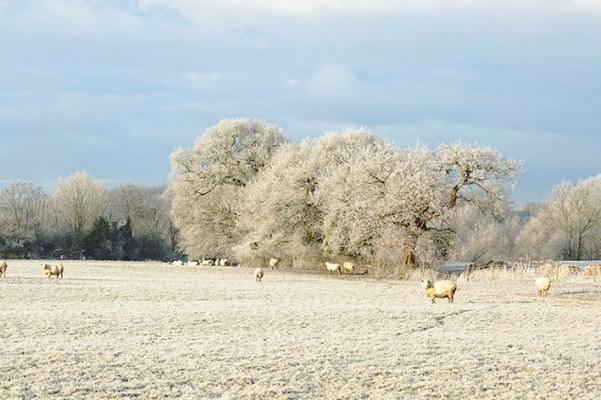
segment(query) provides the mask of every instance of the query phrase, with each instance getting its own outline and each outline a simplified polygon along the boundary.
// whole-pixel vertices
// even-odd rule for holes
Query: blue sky
[[[75,171],[86,171],[111,187],[125,182],[152,186],[168,182],[169,154],[178,147],[191,147],[198,136],[224,118],[262,119],[281,126],[288,137],[295,140],[353,126],[363,126],[404,146],[447,143],[457,140],[495,147],[506,157],[524,160],[524,169],[513,197],[518,204],[548,198],[552,187],[564,180],[576,181],[601,174],[601,0],[541,1],[412,0],[408,1],[364,0],[221,0],[128,0],[0,0],[0,185],[13,180],[31,181],[51,191],[58,178],[66,178]]]

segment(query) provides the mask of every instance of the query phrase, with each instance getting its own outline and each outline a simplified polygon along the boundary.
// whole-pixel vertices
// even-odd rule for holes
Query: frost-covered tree
[[[377,153],[372,150],[382,143],[372,133],[362,129],[350,129],[341,133],[333,132],[328,133],[316,140],[306,140],[300,144],[292,143],[282,147],[272,161],[271,165],[261,173],[240,193],[239,210],[239,230],[244,236],[238,251],[243,254],[253,253],[261,256],[314,255],[320,252],[333,254],[352,253],[348,246],[344,249],[353,221],[349,214],[329,214],[328,206],[330,202],[325,181],[332,181],[331,175],[343,167],[350,165],[352,160],[358,157],[372,157]]]
[[[4,246],[13,250],[6,252],[13,256],[23,256],[29,251],[34,249],[36,241],[42,236],[45,206],[48,197],[41,187],[36,187],[30,182],[13,181],[6,184],[0,191],[0,243],[0,248]]]
[[[239,257],[244,258],[255,256],[264,257],[310,254],[318,252],[321,239],[322,213],[315,203],[314,193],[316,188],[319,169],[313,157],[313,145],[309,140],[301,143],[290,143],[283,145],[273,158],[270,166],[263,171],[246,187],[239,193],[237,229],[241,237],[240,243],[235,250]]]
[[[460,261],[467,261],[475,263],[481,263],[492,260],[507,260],[515,258],[516,252],[516,245],[515,240],[522,228],[518,217],[514,215],[508,210],[502,215],[492,215],[488,213],[482,213],[480,209],[468,204],[457,211],[449,223],[453,231],[449,258]]]
[[[601,257],[601,174],[574,185],[569,182],[563,182],[552,189],[551,200],[543,202],[533,218],[528,222],[520,236],[522,247],[532,253],[533,258],[557,258],[575,260]]]
[[[442,145],[433,150],[421,145],[396,152],[391,148],[382,148],[380,157],[357,157],[348,165],[344,165],[331,174],[334,178],[320,189],[329,196],[330,202],[326,207],[328,216],[335,215],[333,222],[350,215],[350,219],[363,225],[364,239],[368,240],[380,231],[402,231],[402,243],[397,244],[403,249],[402,267],[411,267],[417,264],[416,253],[425,251],[433,241],[440,238],[440,233],[452,231],[446,220],[452,210],[464,204],[471,204],[493,214],[502,212],[505,208],[507,187],[520,169],[520,164],[513,160],[503,158],[496,150],[486,147],[456,143],[449,145]]]
[[[66,179],[58,179],[55,192],[51,199],[52,205],[51,223],[62,231],[82,232],[90,228],[98,217],[102,216],[108,204],[107,191],[103,184],[86,172],[79,171],[74,173]]]
[[[279,127],[261,121],[241,119],[222,120],[217,125],[206,130],[204,134],[197,139],[192,149],[177,149],[171,156],[172,170],[171,174],[173,198],[172,215],[175,225],[179,229],[182,239],[180,246],[192,257],[199,257],[205,255],[226,255],[236,243],[236,233],[234,229],[236,222],[235,201],[238,191],[247,185],[254,176],[268,166],[277,149],[287,141]]]
[[[166,191],[166,186],[149,187],[139,186],[127,183],[109,191],[111,202],[111,211],[107,214],[111,215],[111,219],[123,223],[129,220],[129,225],[132,230],[133,236],[137,238],[153,235],[168,237],[168,233],[170,221],[170,201],[162,194]]]
[[[319,161],[322,173],[316,192],[319,206],[323,211],[323,251],[330,254],[357,255],[374,255],[378,246],[385,246],[390,235],[383,234],[387,232],[392,234],[382,222],[380,205],[385,189],[385,182],[390,179],[393,170],[400,161],[401,154],[398,148],[376,137],[372,132],[362,129],[353,129],[338,133],[330,133],[320,138],[316,145],[315,156]]]
[[[32,182],[28,182],[15,181],[7,183],[0,191],[0,227],[2,234],[10,236],[18,236],[20,237],[34,235],[39,228],[43,219],[45,203],[47,196],[41,187],[34,187]]]

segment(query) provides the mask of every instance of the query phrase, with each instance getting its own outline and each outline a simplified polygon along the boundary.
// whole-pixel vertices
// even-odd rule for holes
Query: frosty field
[[[66,261],[64,280],[44,277],[38,261],[8,261],[7,278],[0,278],[0,399],[106,398],[277,399],[424,399],[428,398],[519,399],[594,399],[601,394],[601,286],[581,277],[553,283],[547,298],[536,297],[532,278],[459,281],[454,305],[439,299],[435,305],[423,296],[419,281],[376,280],[365,276],[329,276],[324,273],[267,270],[262,283],[256,283],[251,268],[207,267],[176,267],[160,263]]]

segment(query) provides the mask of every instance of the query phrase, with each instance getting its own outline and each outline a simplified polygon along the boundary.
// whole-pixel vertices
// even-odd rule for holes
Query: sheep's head
[[[432,282],[428,279],[422,279],[421,284],[422,282],[422,287],[425,289],[433,287],[433,286]]]

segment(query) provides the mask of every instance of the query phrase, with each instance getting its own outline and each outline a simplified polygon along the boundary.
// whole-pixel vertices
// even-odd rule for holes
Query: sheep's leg
[[[435,297],[432,297],[431,299],[431,303],[434,304],[435,304]]]

